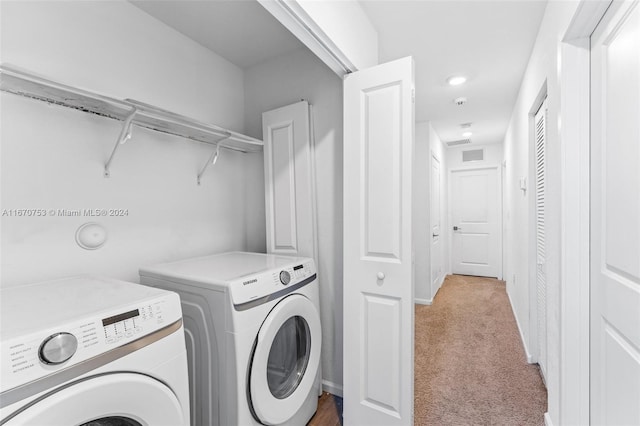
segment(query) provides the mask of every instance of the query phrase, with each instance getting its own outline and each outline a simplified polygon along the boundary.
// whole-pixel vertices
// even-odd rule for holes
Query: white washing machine
[[[187,359],[179,297],[175,293],[102,277],[83,276],[16,287],[3,288],[0,292],[1,303],[0,344],[0,424],[9,426],[78,425],[103,426],[189,425]]]
[[[318,286],[313,259],[240,252],[233,252],[141,268],[141,283],[178,292],[181,296],[189,358],[192,425],[305,425],[316,411],[320,386],[320,368],[321,334]]]

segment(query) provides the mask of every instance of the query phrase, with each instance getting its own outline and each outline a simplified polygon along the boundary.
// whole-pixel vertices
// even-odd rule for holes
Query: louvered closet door
[[[538,362],[541,370],[544,377],[546,377],[547,357],[546,292],[546,264],[545,253],[546,249],[545,232],[545,188],[546,160],[545,156],[546,142],[546,113],[547,109],[545,100],[535,116],[535,153],[536,157],[535,178],[536,220],[536,271],[537,305],[538,355]]]

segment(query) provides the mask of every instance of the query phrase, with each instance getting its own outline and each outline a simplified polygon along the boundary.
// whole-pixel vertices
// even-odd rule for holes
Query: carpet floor
[[[503,281],[486,278],[453,275],[447,277],[431,306],[416,305],[415,318],[415,425],[543,425],[547,394],[537,365],[528,365]]]

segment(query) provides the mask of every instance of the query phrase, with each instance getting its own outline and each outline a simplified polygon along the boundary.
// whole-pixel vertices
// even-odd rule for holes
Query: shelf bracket
[[[232,134],[228,134],[228,135],[221,139],[216,142],[216,148],[210,157],[201,169],[197,177],[197,184],[201,186],[201,179],[204,174],[209,166],[210,165],[216,164],[219,157],[219,151],[222,145],[222,142],[230,138]]]
[[[131,138],[132,122],[137,112],[137,108],[133,107],[131,111],[127,116],[123,123],[122,129],[114,147],[109,159],[105,165],[104,172],[104,177],[110,177],[110,166],[117,151],[120,145],[124,144],[128,140]]]

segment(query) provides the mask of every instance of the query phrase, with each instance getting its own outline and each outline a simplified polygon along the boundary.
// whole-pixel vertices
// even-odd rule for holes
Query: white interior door
[[[640,94],[640,8],[639,1],[613,2],[592,36],[591,43],[592,77],[591,128],[591,201],[591,425],[640,425]]]
[[[431,297],[434,297],[440,285],[442,277],[442,257],[441,228],[441,190],[440,167],[440,161],[432,152],[431,159],[431,181],[430,210],[432,241],[431,252]]]
[[[347,75],[344,82],[344,360],[344,421],[346,425],[413,425],[414,305],[413,297],[412,236],[412,163],[414,143],[413,60],[408,57]]]
[[[547,346],[546,271],[546,236],[545,215],[546,193],[546,124],[547,106],[545,100],[534,117],[535,133],[535,154],[536,158],[535,171],[535,193],[536,215],[536,290],[538,353],[537,359],[543,376],[546,381],[547,371]]]
[[[496,167],[468,170],[459,170],[451,172],[451,224],[453,229],[452,244],[452,273],[457,274],[492,277],[498,277],[500,269],[500,239],[499,235],[500,199],[498,169]]]
[[[263,113],[262,118],[263,126],[265,179],[267,253],[304,256],[316,259],[315,190],[313,154],[310,137],[309,105],[305,100],[297,103]]]

